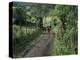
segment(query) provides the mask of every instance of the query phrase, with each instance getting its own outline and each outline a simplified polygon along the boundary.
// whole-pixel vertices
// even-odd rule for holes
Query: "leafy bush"
[[[28,28],[24,27],[20,28],[20,26],[14,25],[13,26],[13,49],[14,55],[18,55],[26,49],[27,53],[29,49],[32,48],[31,43],[31,41],[32,43],[34,39],[35,41],[35,38],[39,36],[41,33],[41,31],[36,28]]]

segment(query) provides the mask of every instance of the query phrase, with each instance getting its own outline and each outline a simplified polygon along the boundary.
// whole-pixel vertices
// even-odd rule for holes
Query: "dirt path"
[[[24,57],[34,57],[41,56],[48,55],[48,52],[51,47],[50,47],[52,40],[52,36],[53,38],[52,32],[49,33],[47,31],[43,32],[43,33],[38,39],[38,41],[36,45],[34,45],[36,46],[32,48]]]

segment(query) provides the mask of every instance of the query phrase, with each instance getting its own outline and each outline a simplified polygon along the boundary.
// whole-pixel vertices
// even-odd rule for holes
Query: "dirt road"
[[[36,45],[34,45],[36,46],[32,48],[24,57],[36,57],[39,56],[37,57],[42,56],[50,55],[48,53],[51,48],[52,39],[53,37],[52,32],[49,33],[46,31],[44,32],[43,33],[38,39],[40,39],[36,41],[38,41]]]

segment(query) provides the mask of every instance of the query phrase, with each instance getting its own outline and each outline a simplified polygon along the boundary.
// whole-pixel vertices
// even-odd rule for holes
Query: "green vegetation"
[[[54,15],[57,16],[57,17],[53,19],[53,27],[54,29],[53,30],[55,34],[54,41],[54,45],[53,43],[54,47],[51,53],[51,55],[66,55],[73,54],[77,54],[78,53],[77,49],[78,51],[78,39],[77,41],[78,35],[78,26],[77,28],[78,20],[78,15],[77,17],[78,13],[77,10],[78,12],[77,6],[70,6],[62,5],[64,6],[58,5],[56,5],[54,11],[55,12]]]
[[[37,41],[36,38],[37,38],[41,35],[44,30],[45,32],[45,30],[47,26],[51,26],[52,30],[52,33],[56,33],[55,34],[53,38],[53,42],[54,41],[52,45],[53,45],[53,47],[51,51],[50,50],[50,55],[62,55],[77,54],[78,50],[77,52],[78,48],[78,26],[77,28],[78,20],[78,8],[77,6],[65,5],[60,5],[44,4],[38,4],[28,3],[14,2],[14,4],[12,8],[13,10],[13,26],[12,24],[13,30],[13,52],[14,57],[17,57],[25,54],[22,54],[26,52],[26,53],[32,48],[33,48],[34,45],[35,47],[35,42]]]
[[[14,54],[17,54],[15,55],[19,54],[19,53],[24,51],[25,53],[25,48],[27,53],[34,45],[33,46],[34,42],[35,38],[39,36],[41,33],[41,31],[35,28],[27,28],[26,30],[26,27],[21,27],[21,30],[20,27],[21,26],[13,25],[13,48]],[[33,44],[30,43],[32,43],[33,41]]]
[[[23,56],[26,51],[26,53],[35,45],[36,39],[39,35],[40,37],[40,35],[42,32],[41,28],[42,26],[41,20],[42,19],[38,18],[38,22],[36,18],[38,17],[32,16],[28,13],[31,13],[26,10],[29,10],[24,8],[27,7],[22,4],[18,3],[14,3],[14,6],[12,7],[13,9],[13,27],[12,25],[13,29],[13,56],[16,57]]]

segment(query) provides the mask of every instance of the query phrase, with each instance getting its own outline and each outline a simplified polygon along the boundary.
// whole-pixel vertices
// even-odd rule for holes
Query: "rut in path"
[[[50,55],[48,53],[51,48],[53,35],[52,32],[49,33],[47,31],[43,32],[43,34],[37,39],[39,39],[37,44],[23,57],[34,57],[41,56],[45,56]]]

